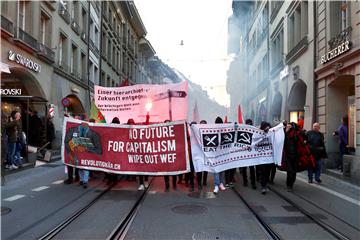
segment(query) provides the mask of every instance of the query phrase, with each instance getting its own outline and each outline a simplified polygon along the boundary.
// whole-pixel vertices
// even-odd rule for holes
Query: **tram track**
[[[270,227],[261,217],[251,206],[240,193],[236,188],[232,188],[233,192],[237,195],[250,211],[255,217],[257,222],[267,235],[269,238],[270,239],[277,240],[281,240],[282,239],[279,234]]]
[[[114,186],[113,184],[102,191],[91,201],[83,207],[70,216],[40,237],[37,239],[42,240],[47,240],[54,239],[76,220],[95,204],[108,193],[109,193]],[[149,182],[149,186],[145,190],[135,202],[131,209],[124,218],[121,219],[121,220],[111,233],[106,239],[123,239],[125,236],[140,207],[146,196],[153,181],[153,177]]]
[[[319,218],[310,213],[290,199],[283,194],[273,188],[268,188],[279,197],[288,203],[295,208],[301,213],[303,214],[310,219],[316,224],[322,228],[333,236],[337,239],[342,240],[348,240],[352,239],[337,230]]]

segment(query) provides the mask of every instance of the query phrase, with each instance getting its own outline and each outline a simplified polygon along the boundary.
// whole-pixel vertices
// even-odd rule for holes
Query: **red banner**
[[[65,164],[79,168],[93,170],[97,170],[121,174],[156,175],[172,175],[189,172],[190,168],[189,161],[186,132],[186,126],[185,122],[177,122],[149,125],[130,125],[90,123],[74,119],[65,118],[63,130],[62,159]]]

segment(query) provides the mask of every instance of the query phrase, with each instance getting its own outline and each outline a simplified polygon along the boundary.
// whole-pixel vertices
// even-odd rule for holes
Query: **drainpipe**
[[[99,48],[100,52],[99,65],[99,81],[100,79],[99,85],[101,86],[102,81],[103,83],[102,74],[102,45],[103,37],[102,39],[103,27],[103,1],[101,1],[100,10],[100,37]]]
[[[312,119],[313,124],[316,120],[317,121],[316,115],[317,101],[317,84],[315,71],[316,65],[316,50],[317,30],[317,26],[316,21],[317,23],[316,10],[316,1],[314,1],[313,4],[313,12],[314,16],[313,21],[313,44],[314,44],[313,49],[314,54],[313,55],[313,78],[314,76],[313,83],[313,99],[314,101],[312,115],[313,113]]]
[[[89,0],[88,2],[88,17],[87,28],[88,32],[87,41],[87,48],[88,62],[87,66],[88,84],[88,89],[89,105],[89,109],[91,106],[91,99],[90,82],[90,48],[89,49],[90,41],[90,28],[91,10],[91,4]]]

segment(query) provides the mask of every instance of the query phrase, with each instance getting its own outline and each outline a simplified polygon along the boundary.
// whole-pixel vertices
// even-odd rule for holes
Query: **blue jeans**
[[[7,164],[10,165],[15,164],[16,160],[15,158],[16,150],[16,142],[9,142],[8,145],[7,160]]]
[[[321,159],[317,159],[319,160],[316,160],[316,164],[315,169],[309,168],[308,171],[308,176],[309,180],[313,181],[313,175],[315,172],[315,180],[320,180],[321,168]]]
[[[79,169],[79,173],[80,181],[84,183],[88,183],[89,177],[89,170],[87,170]]]
[[[346,154],[347,154],[347,150],[346,145],[342,144],[339,145],[339,150],[340,154],[339,158],[338,169],[339,167],[342,171],[343,167],[343,155]]]
[[[222,182],[223,185],[225,181],[224,176],[224,172],[220,172],[218,173],[214,173],[214,184],[215,186],[219,186]]]
[[[22,164],[21,157],[21,152],[23,148],[22,144],[19,142],[17,143],[16,144],[16,148],[15,159],[15,163],[16,165],[20,165]]]

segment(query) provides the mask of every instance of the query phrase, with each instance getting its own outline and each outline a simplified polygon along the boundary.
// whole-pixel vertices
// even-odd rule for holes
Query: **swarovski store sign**
[[[9,60],[17,63],[18,64],[22,65],[27,68],[33,71],[39,73],[41,70],[41,65],[21,55],[10,50],[8,54],[8,58]]]
[[[350,48],[351,44],[350,41],[346,41],[339,45],[334,48],[325,54],[326,55],[321,56],[321,57],[320,61],[322,65],[323,64],[346,52],[351,49]]]

